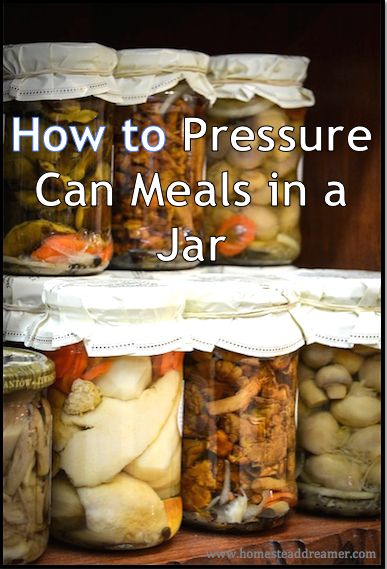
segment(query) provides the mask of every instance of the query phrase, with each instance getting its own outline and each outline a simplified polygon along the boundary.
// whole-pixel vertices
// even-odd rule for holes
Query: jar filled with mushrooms
[[[52,418],[50,406],[45,396],[45,388],[54,382],[55,376],[54,364],[43,355],[28,350],[13,348],[3,348],[3,535],[3,561],[4,565],[17,564],[28,564],[36,560],[46,549],[49,532],[50,510],[51,475]]]
[[[62,541],[85,547],[110,550],[137,549],[152,547],[167,541],[178,531],[182,517],[182,503],[180,495],[180,472],[182,425],[181,421],[183,388],[182,375],[183,358],[180,317],[183,307],[181,295],[175,289],[161,283],[125,280],[101,277],[85,284],[82,279],[51,279],[45,287],[44,293],[49,310],[34,338],[38,342],[43,330],[53,339],[46,354],[55,362],[56,379],[48,394],[53,411],[53,469],[51,534]],[[72,342],[67,344],[63,343],[64,330]],[[59,325],[55,316],[58,310],[61,318]]]
[[[305,509],[331,515],[348,516],[376,515],[380,513],[381,473],[381,398],[380,313],[380,277],[372,278],[362,275],[357,278],[348,271],[348,276],[326,276],[322,271],[317,284],[309,286],[312,271],[302,271],[304,292],[301,301],[299,320],[310,343],[301,350],[298,368],[299,386],[298,427],[299,467],[300,473],[298,478],[299,506]]]
[[[194,140],[190,151],[185,151],[183,143],[184,129],[184,119],[195,117],[203,119],[209,102],[214,100],[214,92],[206,77],[209,57],[203,53],[171,49],[136,49],[118,51],[118,63],[115,73],[122,101],[116,106],[114,152],[114,196],[112,225],[114,241],[114,254],[111,266],[117,269],[158,269],[163,270],[191,268],[198,263],[182,258],[182,251],[187,237],[203,238],[203,208],[196,205],[194,200],[197,184],[204,176],[205,154],[205,143],[203,138]],[[175,201],[187,200],[187,206],[172,206],[166,198],[168,187],[172,184],[180,189],[179,182],[188,185],[191,190],[190,196],[177,197]],[[168,262],[160,261],[155,254],[160,253],[168,256],[174,246],[172,229],[176,229],[179,252],[176,257]],[[146,204],[141,188],[148,194],[152,188],[160,187],[160,194],[154,194],[150,202]],[[129,147],[125,142],[122,128],[127,124],[133,131]],[[165,138],[164,144],[160,143],[160,131]],[[163,205],[156,195],[162,195]]]
[[[207,238],[211,236],[226,236],[226,241],[217,244],[217,263],[233,265],[275,265],[288,264],[298,257],[301,245],[300,224],[300,196],[297,190],[285,191],[284,182],[291,182],[302,179],[302,152],[299,144],[300,128],[304,123],[306,108],[314,104],[313,93],[302,86],[309,60],[304,57],[283,56],[264,54],[234,54],[210,57],[209,77],[217,95],[216,103],[207,112],[208,131],[207,170],[207,179],[214,184],[219,201],[216,206],[205,208],[205,234]],[[246,183],[239,188],[250,197],[248,205],[238,205],[244,202],[235,188],[239,181]],[[286,135],[292,137],[292,142],[281,140],[281,128],[287,126]],[[273,195],[269,182],[277,183],[276,202],[272,201]],[[228,191],[228,204],[224,204],[220,199]],[[213,133],[216,126],[219,133],[215,141]],[[239,149],[234,145],[237,138]]]
[[[283,524],[289,512],[297,503],[296,471],[296,435],[295,412],[298,349],[303,343],[301,331],[290,316],[289,309],[292,300],[281,291],[269,286],[262,288],[255,281],[227,278],[213,275],[207,280],[202,276],[188,293],[186,315],[193,337],[194,351],[185,355],[185,391],[182,473],[182,494],[185,521],[191,524],[220,531],[234,531],[247,532],[277,527]]]
[[[113,69],[116,63],[116,51],[93,43],[37,43],[6,46],[4,52],[5,94],[4,115],[4,194],[8,214],[4,222],[4,268],[8,273],[23,275],[89,275],[102,272],[108,265],[112,255],[111,220],[107,185],[112,183],[113,110],[114,90]]]

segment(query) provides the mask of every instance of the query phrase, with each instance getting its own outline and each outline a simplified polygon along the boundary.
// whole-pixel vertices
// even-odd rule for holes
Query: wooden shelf
[[[294,565],[380,564],[380,520],[373,518],[340,519],[296,513],[290,515],[286,524],[281,528],[260,533],[246,534],[222,534],[197,530],[185,527],[170,541],[160,546],[147,550],[128,552],[98,552],[77,548],[53,541],[49,545],[48,549],[36,563],[42,565],[151,565],[177,564],[198,565],[250,564],[255,565],[283,564]],[[327,559],[322,557],[331,551],[338,552],[341,557]],[[375,558],[360,559],[364,551]],[[210,558],[211,553],[219,553],[218,557]],[[310,557],[300,559],[301,555]]]

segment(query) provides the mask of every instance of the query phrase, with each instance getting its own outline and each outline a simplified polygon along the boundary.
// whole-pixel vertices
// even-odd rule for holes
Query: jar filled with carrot
[[[205,234],[207,238],[211,236],[226,236],[226,241],[218,243],[216,263],[234,265],[275,265],[288,264],[298,257],[301,248],[299,194],[294,190],[287,196],[284,183],[302,179],[302,154],[299,143],[299,132],[304,123],[306,108],[314,104],[313,93],[302,86],[309,61],[307,58],[264,54],[234,54],[210,57],[209,77],[217,96],[216,104],[207,111],[208,130],[212,135],[208,139],[207,162],[207,179],[213,183],[219,196],[227,183],[230,205],[226,207],[220,203],[213,207],[205,208]],[[240,188],[249,195],[250,203],[244,206],[234,205],[241,198],[233,191],[238,180],[249,184]],[[280,128],[286,126],[293,130],[284,133],[293,137],[293,142],[281,140]],[[231,134],[234,130],[240,134],[239,151],[231,142]],[[276,200],[278,205],[272,205],[272,191],[269,182],[277,182]],[[213,143],[213,128],[222,127],[215,147]]]
[[[4,117],[4,191],[7,210],[4,226],[4,268],[8,273],[26,275],[87,275],[101,272],[108,266],[112,253],[110,226],[110,211],[106,187],[99,186],[93,193],[91,181],[111,183],[112,172],[111,165],[113,138],[114,81],[112,74],[116,61],[115,51],[94,43],[38,43],[6,46],[4,53],[4,80],[5,94]],[[104,130],[96,149],[90,140],[97,140],[102,126]]]
[[[182,431],[183,359],[186,343],[182,315],[184,302],[180,289],[160,282],[100,275],[92,279],[44,279],[38,296],[16,291],[18,279],[25,281],[28,277],[12,277],[13,298],[8,294],[7,336],[22,339],[18,317],[10,304],[18,301],[21,310],[26,309],[27,317],[23,342],[45,353],[55,363],[56,379],[47,394],[53,411],[53,466],[51,532],[57,538],[80,546],[115,550],[147,548],[168,540],[178,531],[182,517],[182,503],[180,495],[180,472]]]
[[[185,397],[182,472],[182,490],[184,518],[188,523],[215,530],[248,532],[281,526],[297,501],[296,474],[296,434],[295,411],[298,349],[303,343],[302,334],[289,313],[292,301],[291,296],[270,286],[260,287],[255,279],[213,275],[199,278],[189,290],[185,314],[193,336],[194,351],[185,356]]]

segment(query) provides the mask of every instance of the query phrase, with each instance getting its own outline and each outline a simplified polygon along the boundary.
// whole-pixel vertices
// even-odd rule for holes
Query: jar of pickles
[[[301,350],[298,371],[300,386],[298,441],[300,457],[300,473],[298,481],[300,507],[329,515],[352,516],[377,515],[380,511],[381,471],[381,399],[380,314],[380,274],[345,271],[299,271],[296,281],[301,297],[301,304],[297,311],[297,319],[304,331],[308,345]]]
[[[235,54],[210,57],[209,77],[216,91],[217,101],[207,112],[208,132],[212,126],[222,127],[216,151],[209,138],[207,155],[208,161],[207,179],[213,183],[221,196],[224,175],[227,176],[229,189],[239,181],[247,182],[248,186],[242,189],[250,196],[250,203],[243,207],[237,206],[239,196],[229,190],[230,206],[224,207],[221,203],[205,209],[205,233],[207,238],[216,235],[225,235],[227,240],[217,245],[217,263],[235,265],[277,265],[290,263],[299,255],[301,242],[299,220],[300,214],[299,195],[293,191],[288,204],[283,183],[302,179],[302,154],[299,143],[299,131],[304,122],[306,108],[314,104],[313,93],[302,86],[309,60],[304,57],[282,56],[266,54]],[[293,149],[286,150],[290,145],[288,141],[281,143],[279,129],[284,126],[292,127]],[[243,149],[237,150],[231,143],[230,132],[240,127],[243,138],[238,144]],[[278,184],[276,195],[278,205],[272,206],[272,193],[269,182]],[[251,132],[251,137],[246,136],[246,128]],[[258,136],[261,127],[267,128]],[[247,146],[251,146],[251,150],[243,150]]]
[[[183,384],[182,379],[183,351],[186,345],[182,316],[184,301],[180,290],[162,282],[111,278],[101,275],[88,279],[48,279],[43,284],[41,297],[44,310],[36,319],[24,341],[43,350],[55,362],[57,377],[48,394],[53,410],[53,443],[52,534],[59,539],[85,547],[119,550],[151,547],[169,539],[178,531],[182,516],[182,505],[180,495],[180,476]]]
[[[3,535],[3,564],[28,564],[36,560],[44,551],[48,541],[50,513],[51,472],[52,419],[50,406],[45,396],[45,388],[54,382],[55,376],[54,364],[43,355],[27,350],[12,348],[3,348]]]
[[[112,182],[113,105],[110,101],[116,100],[112,74],[116,61],[115,51],[94,43],[36,43],[6,46],[4,52],[5,94],[4,117],[4,189],[7,212],[4,225],[4,268],[9,273],[27,275],[87,275],[101,272],[109,263],[112,253],[110,210],[108,204],[106,187],[99,186],[93,193],[90,182]],[[103,134],[96,148],[90,142],[97,139],[103,126]],[[40,179],[42,197],[38,192],[37,186]]]
[[[118,64],[115,73],[122,101],[116,108],[115,122],[114,163],[114,182],[115,194],[112,223],[114,242],[114,255],[111,266],[118,269],[182,269],[192,267],[196,263],[184,260],[180,250],[185,244],[185,238],[190,236],[203,237],[203,209],[194,203],[197,182],[204,178],[205,147],[203,138],[192,141],[191,151],[185,151],[183,145],[184,119],[192,117],[204,118],[208,102],[214,100],[214,92],[206,77],[209,57],[203,53],[170,49],[137,49],[119,51]],[[188,205],[180,207],[172,206],[165,198],[168,186],[179,181],[188,184],[192,190],[189,197],[175,199],[187,199]],[[164,207],[156,198],[156,194],[147,206],[142,195],[133,205],[134,189],[139,182],[149,191],[153,183],[160,186],[164,201]],[[169,262],[160,261],[155,253],[161,252],[168,255],[172,248],[172,228],[177,228],[180,254]],[[158,143],[156,132],[152,132],[148,139],[148,148],[143,143],[143,135],[155,126],[162,129],[165,136],[165,144],[156,151],[151,151]],[[129,119],[135,131],[131,138],[132,152],[125,146],[122,128]]]
[[[182,476],[182,490],[184,518],[189,523],[221,531],[234,530],[245,532],[277,527],[283,523],[289,511],[297,503],[295,408],[298,348],[303,345],[302,333],[289,312],[294,300],[291,295],[269,285],[261,286],[253,279],[213,275],[192,280],[188,286],[186,316],[193,340],[194,351],[185,356],[185,395]]]

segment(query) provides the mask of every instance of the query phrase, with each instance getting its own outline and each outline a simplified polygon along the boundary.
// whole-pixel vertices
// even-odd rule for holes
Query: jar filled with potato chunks
[[[264,54],[234,54],[210,57],[209,78],[215,89],[217,101],[207,112],[208,132],[212,134],[207,139],[207,179],[214,184],[219,201],[215,207],[205,207],[205,232],[207,239],[211,236],[226,236],[226,241],[217,244],[217,263],[233,265],[275,265],[288,264],[298,257],[301,245],[300,224],[300,194],[293,188],[287,197],[284,187],[284,182],[300,181],[302,174],[302,153],[299,143],[300,128],[304,123],[306,108],[314,104],[313,93],[302,86],[309,60],[305,57],[283,56]],[[249,197],[249,204],[241,206],[242,201],[235,189],[239,180],[249,184],[240,187]],[[292,127],[285,133],[294,140],[281,140],[279,131],[282,126]],[[276,205],[272,201],[272,191],[269,183],[277,182]],[[213,143],[213,127],[221,128],[216,147]],[[229,205],[225,207],[220,200],[227,188]],[[240,136],[237,149],[230,136],[233,131]]]
[[[184,119],[195,117],[204,119],[207,106],[215,98],[213,89],[206,78],[209,57],[202,53],[183,50],[149,49],[121,50],[118,54],[118,63],[115,73],[122,102],[116,105],[114,151],[114,196],[112,226],[114,241],[114,252],[112,266],[117,269],[158,269],[163,270],[191,268],[197,263],[185,260],[181,253],[187,237],[203,238],[203,209],[194,202],[197,182],[204,178],[205,153],[205,138],[194,140],[190,151],[185,151],[183,145]],[[187,200],[187,205],[178,207],[170,204],[166,198],[167,189],[172,183],[179,191],[181,187],[178,182],[188,185],[191,190],[190,196],[176,197],[176,201]],[[168,262],[160,261],[155,253],[170,254],[173,245],[172,228],[176,228],[179,252],[175,259]],[[131,121],[131,126],[136,129],[131,138],[132,151],[125,146],[122,128],[127,121]],[[139,188],[145,188],[148,194],[152,186],[158,188],[165,204],[160,203],[156,193],[147,205]],[[160,136],[153,128],[161,129],[165,136],[165,144],[160,147]]]
[[[186,344],[183,333],[183,300],[181,292],[166,284],[151,281],[110,278],[101,275],[91,279],[58,278],[45,280],[42,292],[43,306],[24,342],[42,351],[55,362],[56,380],[47,393],[53,412],[53,467],[51,532],[57,538],[80,546],[115,550],[145,548],[157,545],[169,539],[178,531],[182,516],[182,504],[180,494],[180,476],[183,384],[182,380],[183,350]]]
[[[298,480],[300,508],[337,516],[372,516],[380,513],[381,487],[381,429],[380,282],[380,273],[355,273],[351,271],[320,271],[314,276],[312,271],[300,271],[299,286],[301,301],[297,317],[304,330],[308,344],[301,350],[298,371],[299,380],[298,437],[300,460],[300,474]]]
[[[188,292],[186,315],[192,335],[194,352],[186,354],[184,370],[185,388],[182,473],[182,490],[184,518],[190,524],[221,531],[228,530],[246,532],[273,528],[283,524],[289,511],[297,504],[296,474],[296,434],[295,411],[298,350],[303,344],[302,332],[289,314],[294,301],[292,295],[269,285],[261,286],[254,280],[213,275],[200,278]]]
[[[52,431],[52,418],[50,406],[45,395],[45,390],[55,379],[54,363],[41,354],[28,350],[13,348],[3,348],[3,561],[4,565],[19,564],[28,564],[36,560],[45,550],[48,542],[50,514]]]
[[[5,92],[4,117],[4,190],[7,213],[4,222],[4,268],[8,273],[26,275],[88,275],[102,272],[108,265],[112,254],[111,217],[106,184],[93,189],[92,182],[112,183],[113,105],[111,101],[116,100],[112,72],[116,62],[116,51],[93,43],[37,43],[6,46],[4,53]]]

